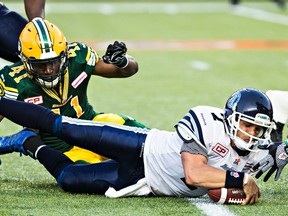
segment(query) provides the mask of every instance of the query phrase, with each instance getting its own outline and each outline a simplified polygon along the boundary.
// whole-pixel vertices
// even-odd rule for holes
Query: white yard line
[[[265,11],[259,9],[244,7],[240,6],[236,8],[231,12],[236,15],[254,19],[266,22],[274,23],[288,26],[288,16],[277,14]]]
[[[192,202],[201,212],[207,216],[238,216],[229,210],[226,205],[215,204],[207,197],[209,196],[205,196],[202,198],[189,198],[188,200]]]

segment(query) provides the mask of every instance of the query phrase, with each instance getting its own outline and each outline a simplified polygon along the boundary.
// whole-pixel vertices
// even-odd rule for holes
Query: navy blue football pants
[[[144,144],[148,131],[147,129],[132,127],[127,126],[89,121],[78,122],[78,120],[64,118],[43,107],[36,105],[19,101],[14,101],[3,98],[0,99],[0,114],[18,124],[27,127],[41,130],[57,136],[68,143],[87,149],[111,159],[107,161],[95,164],[74,164],[67,156],[60,152],[52,149],[47,146],[40,149],[37,154],[37,158],[55,178],[60,186],[66,191],[78,193],[90,193],[103,194],[110,186],[118,190],[136,183],[140,179],[144,177],[144,171],[143,156]]]
[[[89,150],[111,159],[107,161],[95,164],[81,165],[72,165],[66,166],[58,177],[56,177],[58,184],[61,185],[64,190],[72,192],[103,194],[110,186],[118,190],[136,183],[140,179],[144,177],[144,173],[143,154],[144,144],[147,134],[147,129],[134,128],[127,126],[93,122],[89,125],[79,125],[66,122],[62,122],[58,137],[69,143]],[[39,156],[37,157],[40,162]]]

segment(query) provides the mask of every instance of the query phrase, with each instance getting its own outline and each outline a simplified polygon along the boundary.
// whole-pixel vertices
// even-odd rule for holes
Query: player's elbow
[[[133,63],[128,65],[127,68],[122,69],[122,76],[124,77],[128,77],[132,76],[137,73],[139,69],[138,64],[137,62],[133,62]]]
[[[197,187],[205,187],[207,183],[207,176],[205,175],[205,171],[201,169],[191,169],[187,172],[185,172],[185,180],[186,184]]]
[[[139,68],[138,64],[139,63],[135,62],[135,66],[134,73],[135,74],[138,72]]]
[[[127,65],[123,68],[122,69],[122,76],[124,77],[128,77],[132,76],[138,72],[139,68],[137,61],[134,58],[130,57],[129,56],[129,61],[128,65]]]
[[[197,186],[201,185],[201,181],[200,178],[199,178],[195,175],[186,175],[185,177],[185,181],[187,185],[196,186]]]

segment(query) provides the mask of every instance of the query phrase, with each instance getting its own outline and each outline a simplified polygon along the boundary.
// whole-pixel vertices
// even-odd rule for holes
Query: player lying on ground
[[[35,133],[25,130],[11,136],[2,137],[0,141],[0,155],[16,151],[27,154],[36,159],[53,175],[59,185],[66,191],[78,193],[86,193],[105,194],[110,197],[155,195],[162,196],[197,197],[205,194],[209,188],[243,188],[247,198],[242,205],[257,203],[260,195],[259,188],[251,176],[251,167],[256,164],[259,160],[271,157],[268,150],[258,150],[258,142],[264,142],[268,139],[273,126],[272,117],[273,113],[271,104],[266,94],[254,89],[242,89],[233,94],[228,100],[224,110],[215,107],[199,106],[191,109],[175,126],[176,132],[171,132],[155,129],[149,130],[113,124],[73,119],[55,114],[49,110],[39,106],[27,103],[8,100],[3,98],[0,101],[0,114],[18,124],[50,133],[68,142],[100,154],[111,159],[97,164],[81,165],[76,165],[65,155],[42,144],[40,140]]]

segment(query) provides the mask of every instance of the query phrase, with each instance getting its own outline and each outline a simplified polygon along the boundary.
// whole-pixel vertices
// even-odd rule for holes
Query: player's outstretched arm
[[[251,176],[242,172],[224,171],[211,166],[207,164],[207,159],[203,155],[197,154],[193,154],[186,152],[181,153],[182,162],[184,170],[186,184],[199,187],[204,187],[209,189],[222,188],[243,188],[246,198],[242,205],[252,204],[257,203],[260,196],[260,190],[256,183]]]
[[[100,58],[95,67],[94,72],[93,74],[109,78],[118,78],[129,77],[133,75],[138,72],[138,64],[136,60],[131,56],[127,55],[127,48],[125,44],[126,43],[115,41],[114,43],[109,45],[104,56]]]

